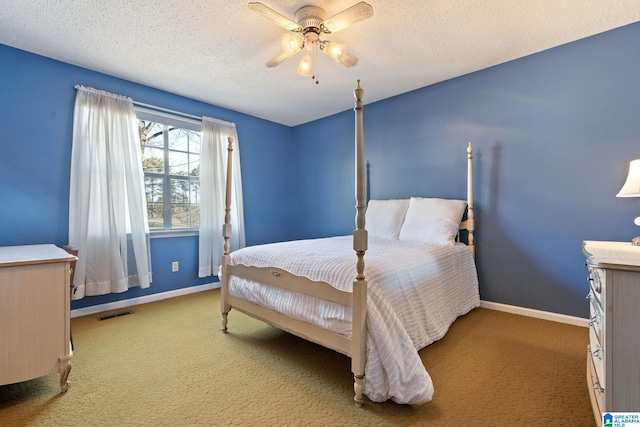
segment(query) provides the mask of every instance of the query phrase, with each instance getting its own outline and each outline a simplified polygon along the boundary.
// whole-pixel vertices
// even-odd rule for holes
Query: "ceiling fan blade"
[[[354,66],[358,64],[358,58],[344,49],[344,45],[328,41],[323,41],[325,42],[321,42],[320,50],[328,56],[336,61],[349,68]]]
[[[288,18],[259,2],[251,2],[248,4],[248,8],[271,20],[282,27],[288,30],[295,31],[300,29],[299,25],[294,22]]]
[[[352,54],[346,51],[345,50],[342,56],[338,61],[340,63],[346,67],[350,68],[358,64],[358,58]]]
[[[365,2],[360,2],[331,17],[324,21],[322,25],[329,33],[334,33],[354,24],[370,17],[373,15],[373,10],[372,6]]]
[[[296,54],[300,49],[298,49],[291,52],[287,52],[283,51],[266,63],[266,67],[271,68],[276,67],[287,59]]]

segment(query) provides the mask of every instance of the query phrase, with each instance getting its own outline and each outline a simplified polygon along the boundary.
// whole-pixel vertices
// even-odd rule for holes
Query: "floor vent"
[[[131,311],[124,311],[126,312],[117,313],[100,317],[97,319],[100,321],[106,320],[122,316],[133,314],[133,312]]]

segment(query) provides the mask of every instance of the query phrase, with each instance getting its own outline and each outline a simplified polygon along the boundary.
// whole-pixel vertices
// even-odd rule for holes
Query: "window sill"
[[[182,230],[150,230],[150,239],[161,238],[172,238],[176,237],[199,236],[199,230],[197,229],[186,229]]]

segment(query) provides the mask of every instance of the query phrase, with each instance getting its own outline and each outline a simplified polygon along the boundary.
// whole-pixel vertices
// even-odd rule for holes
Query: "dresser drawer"
[[[602,306],[603,308],[602,296],[604,292],[604,289],[606,277],[606,271],[600,268],[589,267],[589,276],[588,278],[590,286],[591,293],[595,302],[599,305],[602,310]]]
[[[600,342],[593,328],[590,328],[589,335],[590,340],[589,351],[592,359],[590,363],[593,365],[596,374],[601,388],[604,389],[605,379],[604,362],[605,352],[605,348]]]
[[[603,313],[602,308],[599,304],[595,296],[593,290],[591,290],[588,296],[590,303],[590,318],[589,325],[590,329],[594,332],[597,337],[598,343],[604,343],[604,338],[603,334],[604,330],[603,326],[604,324]],[[593,339],[591,343],[593,347]]]
[[[600,385],[600,381],[596,373],[591,350],[588,346],[586,367],[587,375],[586,373],[587,380],[587,384],[594,417],[596,421],[596,425],[600,425],[601,421],[601,415],[604,410],[604,390]]]

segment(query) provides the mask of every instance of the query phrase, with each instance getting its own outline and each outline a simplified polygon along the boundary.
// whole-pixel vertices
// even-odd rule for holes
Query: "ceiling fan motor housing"
[[[311,31],[318,33],[322,32],[321,31],[322,24],[326,19],[326,12],[322,8],[315,6],[304,6],[297,11],[295,15],[295,19],[297,24],[303,29],[303,33]]]

